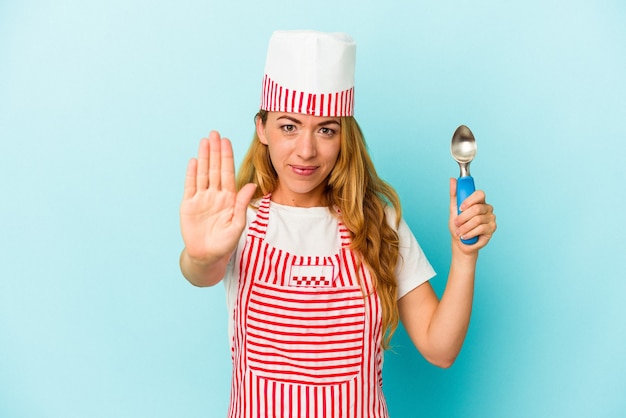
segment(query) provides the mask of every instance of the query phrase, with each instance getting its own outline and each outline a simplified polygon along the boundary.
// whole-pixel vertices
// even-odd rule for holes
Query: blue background
[[[197,289],[188,284],[177,269],[182,244],[177,220],[186,163],[195,154],[199,139],[215,128],[233,140],[239,158],[251,140],[268,38],[273,30],[306,28],[348,32],[357,40],[356,111],[379,172],[399,190],[408,222],[439,274],[432,284],[441,293],[449,264],[448,178],[459,173],[449,153],[449,140],[456,126],[467,123],[478,140],[478,153],[471,172],[497,211],[499,230],[480,258],[473,320],[463,351],[452,369],[440,370],[424,362],[400,329],[385,360],[385,388],[392,417],[617,417],[626,414],[626,318],[624,156],[626,109],[626,3],[620,0],[430,1],[193,1],[103,0],[9,1],[0,2],[0,417],[224,417],[229,395],[230,363],[223,288]]]

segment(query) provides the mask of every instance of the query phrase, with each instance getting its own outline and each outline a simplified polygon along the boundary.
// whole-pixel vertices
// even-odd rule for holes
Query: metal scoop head
[[[466,125],[461,125],[456,130],[453,135],[451,142],[451,153],[453,157],[459,164],[461,173],[460,172],[460,177],[465,177],[470,176],[469,169],[469,165],[476,155],[477,147],[475,139],[470,129]]]

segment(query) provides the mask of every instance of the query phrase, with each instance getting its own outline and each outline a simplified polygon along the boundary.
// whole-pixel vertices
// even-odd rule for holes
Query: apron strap
[[[269,209],[270,203],[271,193],[269,193],[263,197],[259,205],[259,208],[256,215],[254,220],[251,223],[248,229],[248,237],[252,236],[264,239],[267,229],[269,217]]]

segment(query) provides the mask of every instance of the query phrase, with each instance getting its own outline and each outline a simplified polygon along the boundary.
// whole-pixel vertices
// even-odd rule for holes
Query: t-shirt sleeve
[[[434,277],[436,274],[434,270],[405,220],[401,219],[400,223],[397,230],[399,238],[399,257],[396,269],[396,276],[398,284],[398,299],[405,295],[420,285]],[[388,220],[393,226],[395,223],[395,211],[391,208],[387,213]]]

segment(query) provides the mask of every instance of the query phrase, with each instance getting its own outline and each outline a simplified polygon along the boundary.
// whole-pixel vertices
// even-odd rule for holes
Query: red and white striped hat
[[[349,35],[342,33],[326,33],[307,30],[301,31],[275,31],[270,40],[267,55],[261,102],[261,109],[268,111],[276,111],[329,117],[354,116],[354,77],[356,53],[356,44]]]

